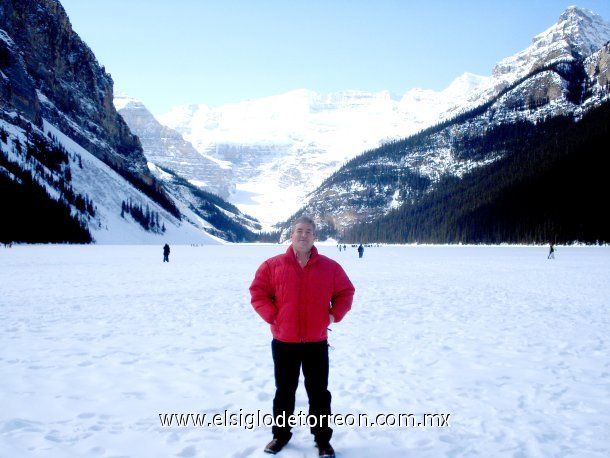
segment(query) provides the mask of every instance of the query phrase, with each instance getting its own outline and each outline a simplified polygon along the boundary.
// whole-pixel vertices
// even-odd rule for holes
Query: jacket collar
[[[308,264],[309,264],[315,261],[318,256],[318,251],[315,245],[311,248],[311,253]],[[296,256],[296,254],[293,248],[292,244],[291,243],[286,252],[287,255],[296,262],[298,263]]]

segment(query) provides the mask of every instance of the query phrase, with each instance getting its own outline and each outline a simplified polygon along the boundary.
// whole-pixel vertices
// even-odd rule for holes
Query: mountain
[[[569,177],[565,170],[585,171],[581,157],[604,165],[599,153],[589,155],[585,139],[566,150],[570,138],[587,139],[586,132],[602,131],[604,107],[608,100],[610,26],[592,12],[570,7],[551,28],[536,37],[529,48],[498,63],[490,78],[465,74],[440,93],[416,89],[398,97],[387,92],[373,93],[350,91],[323,95],[304,90],[217,108],[198,105],[177,108],[159,119],[168,129],[151,120],[144,106],[127,103],[120,108],[144,139],[135,135],[113,104],[113,81],[72,28],[65,12],[57,0],[0,0],[0,197],[8,210],[0,228],[1,240],[120,243],[169,240],[197,243],[218,243],[220,238],[233,241],[253,240],[257,232],[295,212],[316,214],[326,235],[373,234],[372,225],[385,237],[405,223],[404,215],[391,221],[400,211],[429,229],[409,233],[444,240],[463,240],[454,234],[430,229],[430,223],[441,213],[423,208],[443,208],[456,224],[472,240],[473,216],[496,215],[497,208],[513,209],[516,195],[541,190],[530,184],[541,176],[558,195],[565,196],[549,176]],[[596,203],[604,188],[590,188],[581,198]],[[235,207],[197,185],[229,194]],[[475,185],[488,174],[504,187]],[[473,210],[464,221],[454,214],[461,207]],[[532,223],[537,240],[550,234]],[[241,212],[238,208],[264,217],[262,224]],[[500,232],[486,223],[487,232],[480,241]],[[486,212],[473,194],[486,197]],[[584,188],[581,174],[572,181]],[[531,146],[529,150],[518,147],[520,142]],[[153,161],[146,158],[143,141]],[[519,132],[530,136],[521,142]],[[588,240],[597,235],[584,231]],[[554,167],[560,173],[548,175]]]
[[[141,142],[146,159],[158,166],[175,171],[178,175],[199,187],[226,199],[234,188],[232,184],[232,169],[230,164],[216,160],[201,154],[176,131],[160,124],[143,103],[123,93],[119,93],[114,96],[113,102],[118,112],[126,122],[132,132],[137,135]]]
[[[468,100],[469,94],[485,82],[485,78],[470,74],[464,74],[442,92],[417,89],[408,92],[399,98],[387,92],[371,93],[356,91],[322,94],[302,89],[275,96],[212,108],[205,105],[181,106],[158,118],[161,123],[177,131],[201,153],[232,164],[234,192],[228,199],[241,209],[255,216],[268,226],[285,218],[298,209],[307,195],[330,174],[351,158],[365,150],[418,131],[434,123]]]
[[[3,82],[4,101],[9,102],[7,108],[16,108],[27,120],[40,126],[42,117],[60,129],[97,157],[117,170],[120,174],[145,191],[161,192],[148,170],[139,141],[116,112],[112,103],[113,93],[113,81],[99,64],[91,51],[73,31],[68,18],[60,3],[52,0],[2,0],[0,14],[3,33],[4,64],[13,69],[12,74],[17,77],[15,86],[12,78]]]
[[[127,181],[121,174],[92,154],[44,119],[41,128],[25,120],[15,113],[0,111],[0,194],[3,206],[3,223],[0,227],[0,240],[33,243],[65,242],[78,243],[96,242],[101,243],[159,243],[162,239],[175,243],[219,243],[216,237],[211,237],[201,230],[177,217]],[[127,204],[130,211],[121,211]]]
[[[538,241],[552,239],[553,233],[562,235],[562,240],[583,238],[590,242],[602,233],[591,227],[596,219],[575,210],[573,198],[564,212],[589,223],[583,230],[562,234],[563,220],[554,212],[544,224],[529,217],[534,207],[543,215],[549,214],[538,206],[529,207],[521,201],[522,212],[511,210],[514,220],[528,227],[508,234],[476,218],[485,206],[485,215],[497,214],[499,208],[517,207],[524,196],[538,201],[541,189],[524,183],[538,179],[547,181],[557,196],[565,196],[564,184],[548,178],[549,170],[556,168],[559,176],[565,177],[568,162],[576,175],[570,181],[591,192],[573,192],[583,201],[601,206],[608,196],[604,189],[581,185],[587,181],[586,169],[607,162],[603,159],[601,128],[593,129],[589,125],[601,126],[609,120],[603,117],[610,95],[610,27],[593,13],[571,7],[561,17],[557,24],[538,36],[527,50],[499,63],[492,77],[495,94],[485,89],[481,95],[483,103],[404,140],[394,142],[369,151],[349,161],[312,193],[308,202],[298,213],[314,214],[322,223],[322,231],[333,237],[391,234],[392,241],[509,241]],[[478,185],[487,175],[496,177],[495,184],[484,188]],[[468,224],[455,216],[457,211],[468,215]],[[458,235],[449,231],[451,227],[463,227]],[[372,226],[385,228],[376,233]],[[588,138],[598,138],[597,145]],[[533,193],[528,196],[524,189]]]
[[[311,193],[330,175],[351,159],[364,152],[419,132],[433,125],[455,117],[493,99],[520,80],[535,72],[539,73],[537,79],[530,81],[529,95],[516,99],[515,104],[524,99],[530,104],[545,98],[556,99],[561,92],[561,80],[541,71],[546,66],[581,59],[599,49],[610,37],[609,25],[597,14],[571,6],[560,17],[556,24],[535,37],[528,48],[499,62],[489,78],[465,73],[442,92],[414,89],[401,96],[396,96],[388,92],[370,93],[355,91],[321,94],[302,89],[275,96],[212,108],[205,105],[194,105],[178,107],[159,117],[159,121],[182,134],[200,152],[233,165],[235,191],[228,199],[240,208],[257,217],[267,225],[285,219],[299,208]],[[549,105],[548,109],[560,112],[562,108]]]
[[[223,199],[229,193],[230,177],[232,172],[231,167],[199,154],[190,143],[185,141],[179,133],[160,124],[142,103],[124,94],[118,94],[114,100],[115,107],[134,133],[140,138],[150,171],[165,187],[187,221],[224,240],[232,242],[251,242],[257,240],[262,227],[256,219],[244,214],[234,206]]]
[[[133,134],[113,104],[113,80],[97,62],[93,53],[74,31],[61,4],[55,0],[0,0],[0,197],[4,209],[0,235],[1,241],[42,242],[160,243],[220,243],[221,239],[250,240],[250,229],[257,224],[216,196],[200,194],[185,185],[174,185],[159,177],[157,168],[149,169],[139,138]],[[175,198],[171,192],[188,196],[183,200]]]
[[[493,68],[493,77],[506,86],[542,67],[564,61],[583,59],[597,51],[610,39],[610,24],[597,14],[587,10],[572,6],[567,9],[559,18],[557,23],[535,37],[529,47],[513,56],[503,59]]]

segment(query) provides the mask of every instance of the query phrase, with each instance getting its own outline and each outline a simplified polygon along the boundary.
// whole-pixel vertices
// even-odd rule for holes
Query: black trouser
[[[294,343],[287,343],[274,339],[272,345],[276,391],[273,403],[273,414],[276,419],[283,414],[286,422],[284,427],[275,425],[272,429],[274,437],[287,441],[292,437],[291,428],[287,423],[289,416],[293,414],[295,409],[295,398],[301,367],[303,371],[305,386],[309,400],[309,416],[316,416],[316,425],[312,426],[314,421],[310,419],[311,431],[317,443],[324,444],[329,442],[333,431],[328,425],[328,417],[323,417],[331,414],[331,394],[328,390],[329,361],[328,354],[328,344],[326,340],[320,342]]]

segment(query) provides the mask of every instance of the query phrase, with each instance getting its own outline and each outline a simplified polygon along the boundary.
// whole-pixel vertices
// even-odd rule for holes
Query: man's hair
[[[292,225],[291,232],[292,233],[294,233],[297,224],[304,223],[309,224],[312,226],[314,234],[316,234],[316,225],[312,218],[311,218],[307,216],[301,216],[295,220]]]

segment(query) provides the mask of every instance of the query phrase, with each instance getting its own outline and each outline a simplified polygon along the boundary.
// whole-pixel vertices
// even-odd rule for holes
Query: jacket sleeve
[[[334,290],[331,302],[332,302],[331,313],[333,315],[335,322],[340,322],[351,308],[355,289],[342,267],[337,264],[337,269],[335,275]]]
[[[255,311],[261,316],[263,320],[272,325],[277,315],[277,308],[275,304],[275,294],[271,279],[271,270],[267,262],[264,262],[258,269],[255,274],[255,277],[250,286],[251,303]]]

